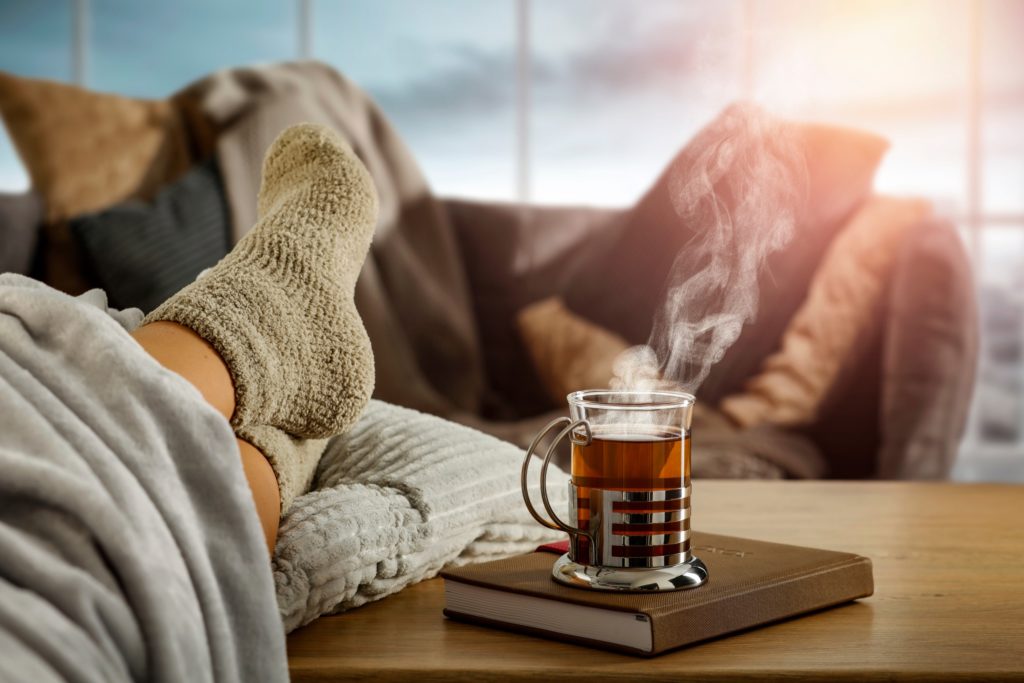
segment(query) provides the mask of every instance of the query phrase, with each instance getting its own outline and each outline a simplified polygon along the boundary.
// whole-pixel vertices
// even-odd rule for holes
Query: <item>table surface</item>
[[[739,680],[765,677],[795,679],[1024,680],[1024,486],[886,482],[793,482],[695,481],[693,496],[694,527],[703,531],[852,552],[873,559],[876,594],[868,599],[646,659],[628,656],[445,620],[441,579],[424,582],[390,598],[341,615],[323,617],[288,638],[290,668],[294,681],[355,679],[436,681],[543,680]]]

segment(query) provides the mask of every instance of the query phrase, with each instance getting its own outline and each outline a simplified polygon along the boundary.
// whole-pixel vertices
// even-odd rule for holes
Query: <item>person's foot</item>
[[[232,375],[237,403],[231,422],[240,435],[270,426],[295,437],[318,439],[343,432],[359,417],[374,388],[374,367],[370,343],[353,301],[354,286],[371,241],[377,214],[377,197],[368,171],[338,135],[324,127],[304,123],[284,131],[273,144],[264,160],[258,223],[221,262],[148,315],[145,322],[172,321],[193,329],[219,352]]]

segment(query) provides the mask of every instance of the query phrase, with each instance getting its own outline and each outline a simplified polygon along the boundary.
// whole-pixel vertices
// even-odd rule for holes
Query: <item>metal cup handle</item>
[[[592,438],[590,423],[586,419],[573,420],[568,417],[560,417],[547,424],[537,435],[527,449],[521,471],[521,486],[523,498],[529,512],[537,522],[546,527],[567,532],[575,543],[577,535],[591,536],[588,532],[565,523],[554,511],[550,502],[546,486],[546,479],[548,468],[556,447],[562,439],[571,434],[572,443],[580,445],[590,445]],[[551,520],[544,519],[534,507],[530,499],[528,484],[528,470],[529,464],[542,439],[551,431],[562,425],[566,425],[551,442],[546,451],[540,473],[540,490],[543,505]],[[579,427],[583,428],[583,439],[577,436],[576,431]]]

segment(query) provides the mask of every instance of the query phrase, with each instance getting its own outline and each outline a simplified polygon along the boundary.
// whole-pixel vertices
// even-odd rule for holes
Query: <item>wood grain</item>
[[[727,637],[647,660],[448,621],[442,617],[443,583],[439,578],[411,587],[398,595],[347,614],[322,618],[288,637],[290,667],[294,681],[399,680],[434,681],[564,680],[615,681],[747,680],[764,677],[791,680],[1024,680],[1024,486],[886,482],[749,482],[701,481],[694,484],[694,526],[703,531],[859,553],[873,559],[876,593],[867,600]]]

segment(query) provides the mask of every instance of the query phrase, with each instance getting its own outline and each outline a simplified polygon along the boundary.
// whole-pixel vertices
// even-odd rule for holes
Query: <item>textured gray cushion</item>
[[[193,280],[203,270],[213,265],[229,251],[229,215],[216,162],[211,160],[197,166],[161,191],[152,203],[133,200],[99,213],[82,216],[71,221],[71,229],[99,283],[106,290],[112,304],[118,308],[136,307],[148,312]]]
[[[0,272],[11,272],[28,275],[37,242],[43,214],[42,202],[34,192],[18,194],[0,194]]]

